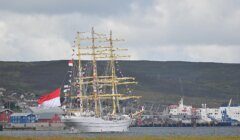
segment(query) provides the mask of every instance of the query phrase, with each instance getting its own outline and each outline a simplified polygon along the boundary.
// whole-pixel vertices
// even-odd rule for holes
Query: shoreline
[[[0,136],[0,140],[43,140],[41,139],[48,140],[239,140],[240,138],[240,136],[149,136],[145,135],[147,136],[106,136],[88,137],[80,137],[82,136],[76,137],[58,136],[46,136],[38,137],[40,136],[31,137],[23,136],[19,137],[15,136]]]

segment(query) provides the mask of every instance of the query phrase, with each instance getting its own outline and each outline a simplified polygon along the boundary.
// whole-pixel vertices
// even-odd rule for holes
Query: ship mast
[[[78,79],[79,89],[79,93],[75,98],[80,98],[80,112],[84,112],[83,101],[86,100],[92,100],[94,105],[94,111],[96,117],[101,117],[102,113],[101,112],[101,103],[100,99],[107,100],[112,99],[112,115],[115,115],[119,110],[119,100],[138,99],[142,96],[125,96],[127,95],[117,93],[117,89],[118,85],[138,84],[135,82],[135,78],[131,77],[117,77],[116,73],[116,69],[115,62],[117,58],[121,58],[130,57],[127,55],[122,55],[116,54],[116,51],[123,50],[127,49],[120,49],[113,46],[113,41],[123,41],[121,40],[112,38],[112,31],[110,31],[110,35],[108,39],[104,34],[95,33],[94,28],[92,28],[91,33],[91,37],[87,37],[81,38],[78,31],[76,45],[78,49],[78,70],[79,68],[78,75]],[[104,59],[110,61],[111,74],[107,75],[98,75],[97,68],[97,59]],[[82,71],[82,56],[91,56],[92,62],[92,76],[83,76]],[[83,91],[84,85],[88,85],[88,84],[92,85],[92,94],[87,95],[83,95]],[[106,86],[110,87],[111,93],[103,93],[99,94],[99,86]],[[89,40],[92,44],[89,46],[80,46],[80,40]],[[105,46],[105,45],[101,46],[101,44],[96,44],[96,41],[101,42],[109,42],[109,45]]]
[[[111,72],[111,76],[112,80],[111,78],[112,90],[112,94],[114,95],[116,92],[116,83],[115,85],[116,78],[115,63],[115,58],[113,52],[114,51],[113,48],[112,32],[113,31],[110,31],[110,36],[109,40],[110,44],[110,50],[109,48],[110,54],[110,60]],[[112,96],[113,108],[112,115],[115,115],[116,113],[116,109],[117,111],[116,106],[116,98],[115,96]]]
[[[78,76],[79,90],[79,96],[81,97],[83,95],[83,84],[82,73],[81,58],[80,43],[80,32],[78,32],[77,35],[77,42],[76,40],[78,51],[78,55],[77,53],[78,59]],[[80,98],[80,111],[82,114],[83,110],[83,102],[82,98]]]
[[[119,99],[123,100],[136,98],[140,98],[140,96],[127,96],[123,97],[123,94],[119,94],[117,93],[117,89],[118,85],[132,84],[136,84],[138,83],[134,81],[135,79],[136,78],[128,77],[120,77],[122,78],[117,77],[116,72],[115,62],[117,58],[122,58],[131,57],[128,55],[118,55],[115,53],[114,52],[122,50],[123,51],[127,49],[123,49],[115,48],[113,46],[113,42],[116,41],[122,41],[124,40],[117,39],[113,39],[112,36],[112,32],[110,29],[110,34],[109,39],[106,40],[109,41],[109,47],[107,47],[109,51],[109,54],[107,55],[110,60],[111,74],[111,76],[109,80],[106,80],[106,82],[110,82],[111,83],[112,91],[111,96],[112,94],[112,107],[113,105],[112,115],[115,115],[120,108],[119,105]]]
[[[98,116],[99,118],[100,114],[100,110],[98,106],[99,99],[98,98],[97,81],[98,79],[97,74],[97,70],[96,55],[96,51],[94,34],[96,33],[94,33],[94,29],[92,26],[91,36],[92,34],[92,61],[93,65],[92,63],[93,67],[93,92],[94,98],[95,108],[95,112],[96,116]]]

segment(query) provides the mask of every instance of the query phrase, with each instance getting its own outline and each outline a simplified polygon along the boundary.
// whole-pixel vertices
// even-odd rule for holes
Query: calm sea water
[[[171,136],[175,135],[190,136],[198,135],[203,136],[240,136],[240,127],[195,127],[197,128],[189,127],[133,127],[135,128],[130,128],[130,132],[120,133],[79,133],[71,132],[66,130],[60,131],[18,131],[0,131],[0,135],[15,136],[66,136],[79,136],[84,137],[105,136],[117,136],[119,135],[124,136],[122,135],[131,136],[152,135],[155,136]]]

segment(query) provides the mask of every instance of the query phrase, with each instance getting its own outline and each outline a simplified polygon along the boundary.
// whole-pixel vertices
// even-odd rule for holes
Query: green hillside
[[[164,104],[176,103],[182,95],[185,99],[186,104],[200,105],[202,103],[206,103],[211,106],[215,106],[227,102],[230,98],[234,98],[232,103],[240,103],[240,64],[203,63],[185,62],[172,62],[150,61],[120,61],[118,69],[126,76],[131,76],[136,77],[136,79],[139,83],[135,88],[134,94],[143,95],[142,102],[154,102]],[[68,70],[67,61],[62,60],[60,61],[30,62],[0,62],[0,87],[5,87],[8,91],[25,92],[33,92],[38,95],[42,94],[60,86],[63,81]],[[99,64],[103,66],[103,63]]]

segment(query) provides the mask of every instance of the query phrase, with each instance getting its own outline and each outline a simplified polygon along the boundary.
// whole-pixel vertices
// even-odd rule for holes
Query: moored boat
[[[138,96],[129,95],[129,89],[126,85],[132,84],[136,84],[135,78],[131,77],[124,77],[121,72],[117,74],[116,62],[117,58],[123,58],[129,56],[120,55],[116,54],[116,52],[123,49],[113,47],[113,42],[116,41],[120,41],[120,40],[112,38],[112,32],[110,32],[109,38],[102,34],[96,33],[92,27],[91,37],[82,38],[81,33],[78,32],[73,50],[73,54],[77,56],[77,60],[72,59],[69,66],[71,66],[70,74],[69,85],[66,85],[65,99],[66,103],[65,107],[66,113],[61,119],[64,124],[70,128],[79,130],[81,132],[123,132],[127,131],[132,121],[133,117],[143,112],[143,110],[138,111],[127,114],[121,106],[120,101],[123,101],[131,99],[133,100],[141,98]],[[96,64],[100,61],[97,60],[103,60],[108,63],[107,65],[107,69],[104,74],[100,75],[98,70],[96,69],[100,67]],[[87,56],[91,58],[89,67],[83,66],[83,56]],[[80,43],[85,39],[92,42],[87,46],[81,46]],[[96,42],[100,40],[102,42],[108,42],[109,44],[104,46]],[[127,91],[122,89],[124,85]],[[127,93],[127,95],[121,92]],[[74,54],[76,52],[78,54]]]

